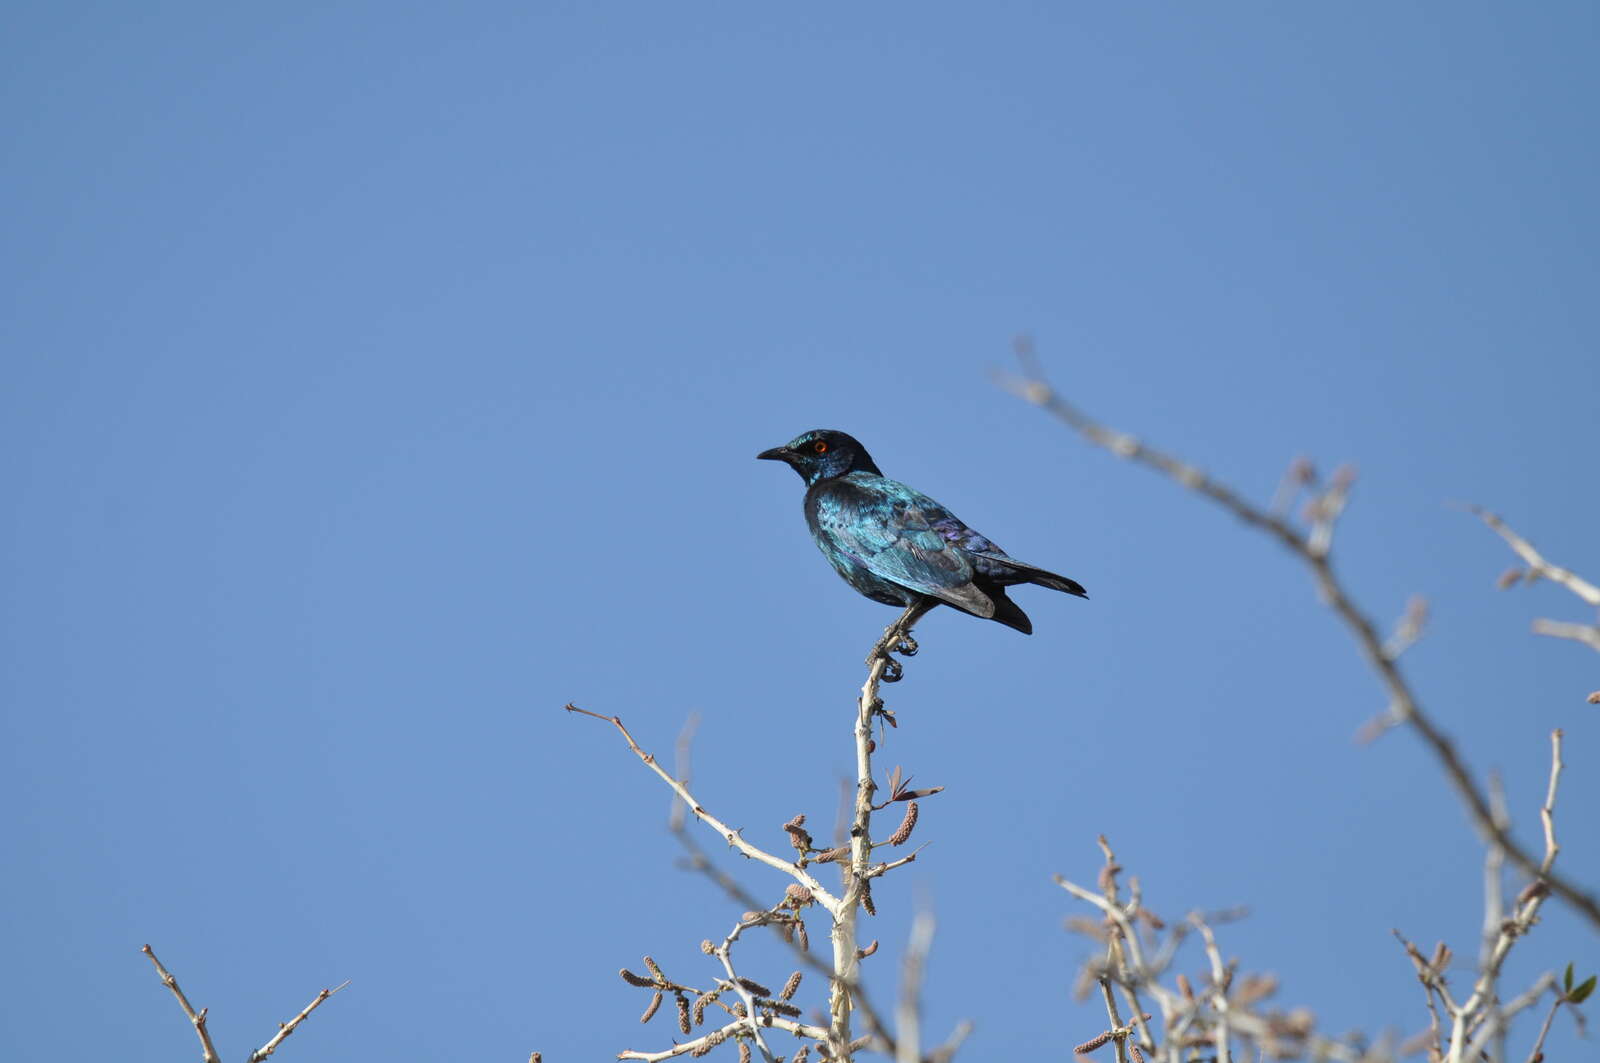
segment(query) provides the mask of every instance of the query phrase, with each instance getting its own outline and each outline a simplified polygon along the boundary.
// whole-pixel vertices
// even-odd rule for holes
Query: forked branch
[[[207,1009],[194,1009],[179,986],[175,978],[162,964],[147,943],[141,950],[152,962],[160,979],[174,995],[183,1011],[194,1027],[202,1045],[204,1063],[220,1063],[220,1058],[211,1039],[207,1024]],[[321,990],[306,1007],[287,1023],[281,1023],[276,1034],[248,1057],[246,1063],[260,1063],[272,1055],[281,1044],[312,1012],[333,995],[350,984],[346,981],[338,986]]]

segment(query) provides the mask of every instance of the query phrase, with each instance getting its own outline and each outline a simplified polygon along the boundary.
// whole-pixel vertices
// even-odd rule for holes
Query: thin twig
[[[1533,545],[1513,530],[1496,514],[1479,506],[1473,505],[1468,508],[1507,542],[1515,553],[1526,563],[1533,574],[1563,586],[1589,605],[1600,608],[1600,588],[1567,569],[1548,562]]]
[[[1541,814],[1545,827],[1546,849],[1534,887],[1521,893],[1480,966],[1479,976],[1469,997],[1458,1006],[1445,997],[1454,1018],[1449,1062],[1456,1063],[1476,1058],[1491,1037],[1499,1036],[1511,1011],[1494,1007],[1495,985],[1507,956],[1516,943],[1536,922],[1538,913],[1549,892],[1545,885],[1550,881],[1549,871],[1559,851],[1554,829],[1554,809],[1559,781],[1564,764],[1562,757],[1563,732],[1556,728],[1551,735],[1551,765],[1547,791]],[[1470,1044],[1465,1043],[1469,1024],[1477,1022],[1477,1031]]]
[[[567,711],[610,722],[618,729],[633,752],[684,801],[692,813],[718,833],[729,845],[748,857],[791,876],[811,891],[818,902],[831,911],[838,910],[841,901],[799,865],[776,856],[747,841],[739,830],[732,828],[705,809],[682,783],[675,779],[661,767],[655,756],[640,747],[618,717],[602,715],[569,703],[565,707]]]
[[[1126,1040],[1126,1032],[1115,1001],[1109,977],[1101,976],[1098,980],[1110,1023],[1109,1033],[1114,1046],[1117,1063],[1129,1063],[1129,1055]]]
[[[1545,619],[1536,619],[1532,625],[1532,630],[1536,634],[1576,641],[1600,652],[1600,626]]]
[[[903,960],[902,986],[896,1016],[896,1063],[921,1063],[920,1035],[921,990],[924,971],[935,928],[935,921],[931,912],[922,909],[914,918],[906,951]]]
[[[1543,1059],[1543,1045],[1551,1027],[1556,1014],[1565,1000],[1561,994],[1557,994],[1542,1024],[1535,1042],[1527,1058],[1527,1063],[1540,1063]]]
[[[189,1002],[179,986],[175,978],[160,962],[150,946],[146,943],[141,950],[151,960],[161,980],[174,995],[185,1014],[192,1024],[202,1044],[204,1063],[220,1063],[220,1059],[212,1042],[207,1026],[207,1009],[196,1011]]]
[[[1502,925],[1500,933],[1481,968],[1473,992],[1461,1006],[1460,1010],[1470,1014],[1487,1000],[1492,990],[1492,984],[1514,943],[1532,925],[1543,902],[1548,895],[1545,889],[1524,890],[1510,916]],[[1548,870],[1559,850],[1554,837],[1553,813],[1557,787],[1563,764],[1561,755],[1563,732],[1557,728],[1551,734],[1551,769],[1545,804],[1541,811],[1547,818],[1547,851],[1537,881],[1548,881]]]
[[[946,1041],[926,1057],[926,1063],[949,1063],[974,1028],[973,1022],[966,1020],[960,1020]]]
[[[692,784],[691,759],[692,744],[700,722],[700,715],[696,712],[689,715],[675,743],[675,773],[679,782],[686,788]],[[671,802],[669,814],[669,830],[675,833],[681,831],[685,823],[686,803],[675,794]]]
[[[1541,808],[1541,818],[1546,844],[1546,851],[1540,866],[1541,878],[1547,875],[1560,850],[1555,834],[1554,809],[1559,781],[1564,765],[1562,757],[1562,741],[1565,733],[1560,729],[1554,729],[1551,734],[1552,759],[1546,798]]]
[[[322,989],[305,1008],[286,1024],[281,1024],[278,1032],[266,1043],[248,1057],[247,1063],[259,1063],[272,1055],[280,1044],[315,1010],[330,997],[350,984],[348,980],[335,987]]]
[[[1505,856],[1504,849],[1491,840],[1486,846],[1484,885],[1485,912],[1479,951],[1479,968],[1484,970],[1491,962],[1495,946],[1504,924],[1503,871]],[[1494,1059],[1505,1060],[1506,1020],[1499,1003],[1499,978],[1497,970],[1488,983],[1486,996],[1487,1020],[1494,1025],[1497,1050]],[[1511,821],[1504,789],[1498,773],[1490,772],[1489,787],[1491,808],[1497,826],[1503,833],[1511,830]]]
[[[774,1063],[774,1055],[763,1038],[758,1021],[758,1012],[754,996],[737,974],[732,964],[731,953],[732,945],[738,940],[744,929],[756,925],[763,925],[764,919],[753,922],[740,921],[715,951],[727,975],[728,983],[744,1003],[749,1030],[766,1063]]]
[[[1212,930],[1197,913],[1189,917],[1190,921],[1201,933],[1204,944],[1204,950],[1210,963],[1213,984],[1212,1003],[1216,1016],[1216,1035],[1217,1063],[1230,1063],[1230,1012],[1228,998],[1230,976],[1217,945]]]

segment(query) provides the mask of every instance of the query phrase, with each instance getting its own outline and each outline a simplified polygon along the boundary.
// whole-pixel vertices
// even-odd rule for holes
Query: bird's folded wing
[[[820,529],[842,550],[879,577],[920,593],[935,597],[983,618],[994,616],[995,602],[972,584],[973,567],[963,552],[936,529],[933,522],[950,517],[938,504],[908,491],[908,499],[843,485],[820,500],[815,514]]]

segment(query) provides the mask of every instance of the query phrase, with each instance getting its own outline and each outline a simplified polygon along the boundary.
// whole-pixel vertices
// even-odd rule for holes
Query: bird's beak
[[[756,456],[758,460],[775,460],[789,462],[795,453],[784,446],[779,446],[762,451]]]

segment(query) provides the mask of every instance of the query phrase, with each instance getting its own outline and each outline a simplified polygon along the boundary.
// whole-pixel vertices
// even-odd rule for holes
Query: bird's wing
[[[994,601],[972,584],[973,566],[963,550],[946,531],[950,522],[960,523],[948,511],[928,497],[887,478],[856,475],[818,484],[813,513],[818,529],[833,545],[879,577],[922,594],[932,596],[983,618],[994,616]]]

